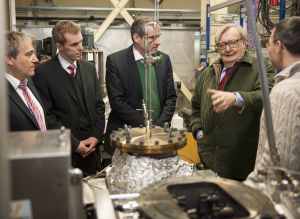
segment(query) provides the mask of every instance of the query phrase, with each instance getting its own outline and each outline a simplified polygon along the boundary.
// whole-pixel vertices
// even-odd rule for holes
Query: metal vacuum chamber
[[[32,211],[32,218],[41,218],[45,219],[62,218],[82,218],[83,214],[82,194],[81,185],[81,171],[77,169],[70,170],[71,166],[70,130],[61,129],[63,130],[53,130],[44,132],[38,131],[28,131],[8,133],[9,153],[9,157],[11,169],[12,195],[12,200],[16,201],[21,200],[25,200],[31,208],[25,210]],[[17,202],[17,208],[13,211],[16,215],[17,211],[24,210],[21,202]]]
[[[164,128],[155,126],[149,127],[130,128],[125,125],[124,129],[120,129],[111,134],[111,140],[113,145],[117,148],[112,159],[112,167],[107,176],[107,184],[109,189],[112,194],[129,193],[138,192],[150,185],[158,182],[162,179],[166,178],[182,176],[190,176],[192,173],[192,166],[185,161],[181,160],[177,154],[177,150],[185,146],[187,141],[186,136],[186,131],[182,130],[180,131],[171,127],[171,128],[166,124]]]

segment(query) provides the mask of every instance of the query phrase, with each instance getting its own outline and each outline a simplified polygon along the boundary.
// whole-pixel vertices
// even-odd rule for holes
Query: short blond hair
[[[61,21],[57,23],[56,24],[53,28],[52,33],[53,38],[56,43],[60,43],[63,46],[66,41],[64,34],[65,36],[65,33],[71,33],[76,34],[81,31],[80,26],[80,25],[75,23],[71,21]]]
[[[245,30],[240,26],[235,24],[228,24],[224,26],[217,32],[217,34],[215,36],[215,42],[216,46],[218,44],[221,37],[225,32],[232,28],[233,28],[237,29],[240,34],[241,38],[241,39],[244,43],[245,41],[246,43],[247,37]]]
[[[6,33],[6,57],[11,58],[16,58],[20,51],[19,50],[22,43],[27,42],[31,42],[31,43],[34,47],[36,43],[34,36],[31,35],[26,33],[14,31],[10,31]]]

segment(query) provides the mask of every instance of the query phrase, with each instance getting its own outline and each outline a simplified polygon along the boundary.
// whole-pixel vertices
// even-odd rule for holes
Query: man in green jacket
[[[219,52],[220,58],[202,72],[197,83],[194,94],[192,98],[192,110],[191,125],[193,134],[198,144],[198,149],[201,161],[206,168],[210,169],[216,173],[221,177],[243,181],[253,169],[256,155],[258,140],[260,115],[263,107],[261,89],[259,78],[259,69],[257,59],[248,51],[246,51],[246,35],[244,31],[241,27],[234,25],[227,25],[222,28],[215,38],[216,46]],[[271,65],[266,63],[270,88],[272,87],[274,76],[273,70]]]

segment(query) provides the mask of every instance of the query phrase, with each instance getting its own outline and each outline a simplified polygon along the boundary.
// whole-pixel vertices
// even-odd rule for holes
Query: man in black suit
[[[110,154],[114,153],[114,149],[110,143],[110,135],[112,131],[124,126],[126,124],[135,127],[140,125],[144,125],[144,119],[142,110],[142,104],[147,92],[150,92],[150,96],[147,101],[151,100],[151,117],[154,125],[163,126],[166,121],[170,123],[174,112],[177,98],[176,92],[174,87],[173,72],[171,62],[169,56],[159,51],[158,51],[160,32],[160,25],[153,22],[150,18],[144,17],[139,17],[133,23],[131,29],[131,36],[133,43],[130,47],[112,54],[107,57],[106,66],[106,84],[111,110],[108,120],[105,143],[105,150]],[[151,55],[161,56],[161,60],[151,66],[151,91],[147,90],[145,80],[145,68],[143,62],[146,50]],[[145,40],[147,44],[145,47]]]
[[[36,70],[36,74],[33,78],[34,82],[40,93],[45,105],[45,110],[49,120],[48,124],[49,128],[58,128],[62,125],[71,130],[72,158],[72,165],[81,169],[85,175],[91,175],[101,168],[101,160],[99,148],[99,142],[102,137],[105,122],[104,117],[105,105],[100,95],[100,91],[95,66],[87,61],[82,60],[82,35],[80,31],[80,26],[70,21],[61,21],[56,24],[52,30],[52,34],[59,52],[54,58],[37,66]]]
[[[8,82],[9,106],[9,120],[10,124],[9,129],[10,131],[39,130],[46,131],[45,120],[45,116],[40,97],[30,78],[34,73],[35,65],[37,64],[38,60],[35,54],[34,46],[35,42],[34,38],[28,34],[12,31],[6,34],[6,56],[5,60],[6,66],[6,71],[5,76]]]

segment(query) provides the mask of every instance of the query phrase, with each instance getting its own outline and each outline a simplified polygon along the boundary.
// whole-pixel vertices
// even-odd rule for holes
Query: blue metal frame
[[[283,20],[284,18],[285,20],[285,0],[280,0],[280,4],[279,17],[279,21]]]
[[[243,27],[244,19],[242,15],[243,5],[240,5],[240,12],[239,10],[240,14],[240,26]]]

